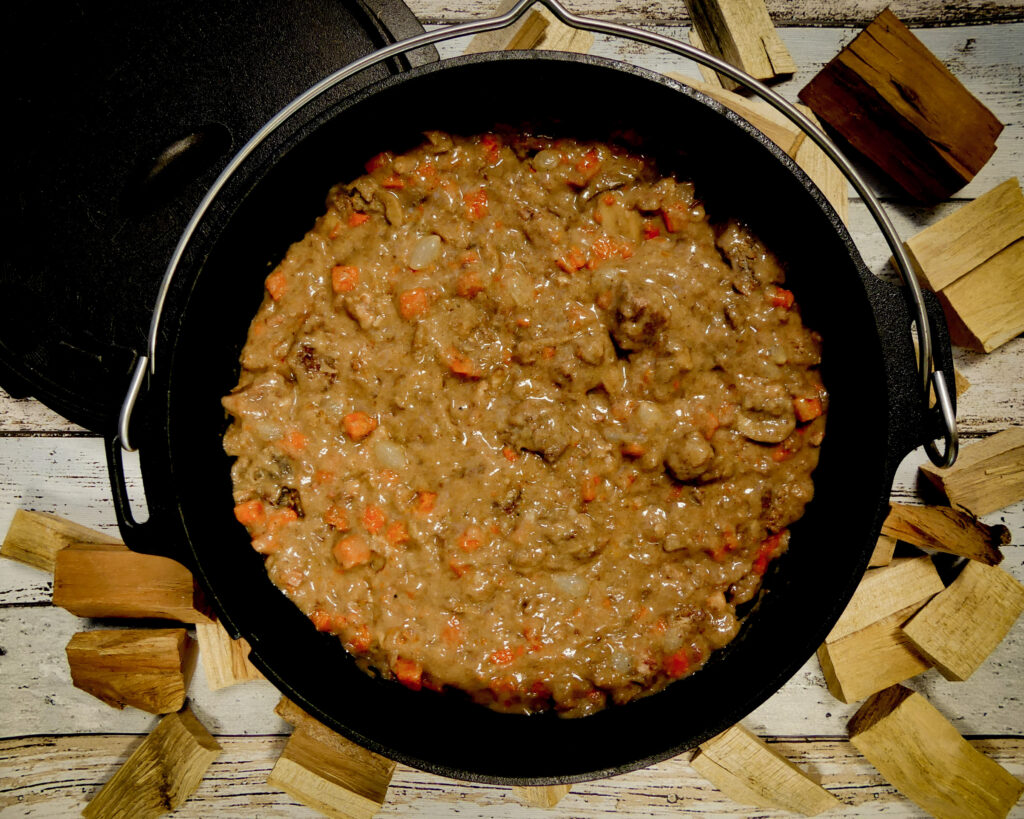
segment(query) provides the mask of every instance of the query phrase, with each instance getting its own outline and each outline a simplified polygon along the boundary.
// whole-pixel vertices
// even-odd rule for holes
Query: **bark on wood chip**
[[[119,544],[118,539],[52,514],[18,509],[15,513],[0,550],[0,555],[52,573],[55,567],[57,552],[71,543],[82,542],[109,544]]]
[[[73,543],[58,552],[55,565],[53,603],[81,617],[144,618],[161,618],[187,623],[213,623],[204,599],[191,574],[184,566],[168,558],[136,553],[121,545]]]
[[[773,25],[763,0],[685,0],[695,32],[705,51],[721,58],[759,80],[770,81],[786,77],[796,72],[796,65]],[[733,90],[739,86],[729,78],[721,75],[717,78],[726,89]]]
[[[942,201],[970,181],[991,157],[1003,126],[891,11],[885,9],[799,92],[799,96],[816,114],[913,197],[926,202]]]
[[[232,639],[220,623],[196,623],[196,634],[208,688],[212,691],[239,683],[265,679],[248,658],[250,646],[243,638]]]
[[[192,641],[184,628],[169,629],[123,629],[97,630],[75,633],[66,648],[73,685],[114,707],[121,709],[128,705],[155,714],[174,713],[183,707],[193,667],[194,654]]]
[[[125,817],[140,819],[159,816],[176,809],[195,791],[209,766],[221,752],[221,747],[189,709],[165,717],[100,791],[95,795],[82,812],[86,819],[111,819]]]
[[[891,504],[889,514],[883,524],[882,533],[914,545],[969,558],[990,565],[996,565],[1004,558],[1000,548],[1010,543],[1010,530],[1004,525],[988,526],[967,513],[947,507]]]
[[[936,817],[1005,817],[1024,790],[1024,784],[1007,772],[1003,767],[974,749],[956,730],[945,717],[921,696],[900,685],[896,685],[875,695],[864,703],[848,724],[852,744],[872,762],[886,780],[924,810]]]
[[[1000,568],[968,561],[960,574],[948,588],[933,599],[901,629],[920,652],[929,659],[947,680],[966,681],[999,644],[1024,610],[1024,586]]]
[[[889,566],[867,571],[846,608],[826,638],[826,643],[830,644],[864,629],[909,607],[922,604],[943,590],[944,585],[930,558],[926,556],[893,560]]]
[[[544,809],[554,808],[571,790],[572,785],[550,785],[552,786],[520,787],[513,787],[513,792],[526,804]]]
[[[914,646],[911,640],[901,631],[901,626],[925,605],[925,601],[920,601],[843,638],[820,646],[817,654],[829,692],[837,699],[845,703],[857,702],[896,683],[904,681],[930,668],[931,664]]]
[[[839,801],[800,769],[758,737],[740,725],[736,725],[701,745],[698,752],[691,761],[691,765],[728,796],[736,801],[761,807],[794,811],[806,815],[816,815],[839,805]]]
[[[951,505],[972,515],[980,517],[1024,499],[1024,427],[1012,427],[961,449],[958,460],[952,467],[942,469],[929,465],[919,466],[921,473],[945,494]]]

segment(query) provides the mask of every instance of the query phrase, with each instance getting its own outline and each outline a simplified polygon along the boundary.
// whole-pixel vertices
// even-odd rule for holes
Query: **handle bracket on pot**
[[[505,13],[491,18],[449,26],[390,44],[359,59],[329,75],[294,99],[266,123],[234,156],[215,181],[200,203],[181,236],[168,264],[157,297],[149,330],[147,355],[141,357],[122,407],[119,429],[122,447],[131,450],[128,428],[146,370],[155,374],[159,323],[171,283],[189,242],[214,199],[237,169],[270,134],[308,103],[355,74],[377,64],[410,51],[460,37],[503,29],[515,23],[536,3],[544,6],[563,23],[576,29],[623,38],[653,46],[687,58],[728,77],[750,90],[789,119],[817,144],[837,166],[862,198],[889,246],[911,298],[918,343],[918,366],[922,402],[930,408],[932,391],[941,414],[943,447],[939,448],[932,440],[926,446],[927,454],[938,466],[949,466],[957,457],[958,435],[948,383],[935,366],[932,333],[920,284],[894,226],[878,199],[855,168],[828,136],[794,105],[759,81],[723,60],[678,40],[637,28],[575,15],[566,9],[559,0],[520,0]]]

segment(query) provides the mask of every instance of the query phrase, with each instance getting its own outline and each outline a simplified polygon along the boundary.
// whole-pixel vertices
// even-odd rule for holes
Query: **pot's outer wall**
[[[769,697],[810,657],[849,599],[870,554],[883,519],[895,466],[921,438],[908,319],[898,288],[878,282],[863,268],[845,230],[822,196],[781,152],[716,104],[658,75],[591,57],[511,52],[465,58],[413,70],[345,103],[296,132],[291,144],[235,180],[229,195],[240,200],[230,222],[209,225],[179,283],[184,307],[144,409],[154,426],[143,446],[142,466],[151,512],[170,549],[178,542],[228,627],[251,642],[254,661],[280,689],[319,719],[364,746],[407,764],[455,778],[520,785],[577,781],[625,772],[680,753],[734,724]],[[793,529],[790,550],[769,569],[760,601],[737,638],[698,672],[654,696],[578,720],[500,715],[453,696],[413,691],[362,674],[336,638],[318,633],[292,603],[272,585],[232,512],[230,461],[220,443],[228,422],[218,400],[235,386],[246,330],[263,296],[263,277],[323,211],[325,194],[332,183],[357,177],[366,158],[384,149],[402,151],[432,128],[468,133],[525,121],[581,137],[606,137],[615,127],[634,127],[665,170],[694,178],[710,213],[744,218],[788,265],[788,279],[807,324],[824,335],[823,377],[832,399],[813,501]],[[903,414],[899,423],[891,421],[891,403]]]

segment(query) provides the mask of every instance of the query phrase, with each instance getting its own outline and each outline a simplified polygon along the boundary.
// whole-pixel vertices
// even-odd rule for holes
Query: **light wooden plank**
[[[17,509],[0,549],[0,555],[52,573],[55,567],[57,551],[75,542],[114,544],[119,542],[116,538],[54,515],[29,510]]]
[[[199,649],[203,659],[205,677],[208,687],[212,691],[240,683],[265,679],[262,675],[248,659],[250,647],[244,639],[233,640],[218,621],[210,624],[198,623],[195,627]]]
[[[957,461],[952,467],[939,468],[929,463],[920,467],[921,473],[946,495],[952,506],[977,516],[983,516],[1024,499],[1024,426],[1014,426],[978,442],[962,447]]]
[[[1009,528],[1002,524],[990,526],[968,514],[948,507],[911,505],[893,503],[882,527],[883,534],[914,545],[980,561],[988,565],[995,565],[1002,561],[1004,556],[1000,548],[1010,544],[1011,536]]]

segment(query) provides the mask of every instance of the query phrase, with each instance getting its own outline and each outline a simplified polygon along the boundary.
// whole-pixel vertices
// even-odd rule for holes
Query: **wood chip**
[[[88,819],[118,819],[150,819],[174,810],[186,801],[198,786],[210,764],[221,752],[221,747],[189,709],[165,717],[100,791],[93,797],[81,814]]]
[[[917,613],[902,629],[918,651],[928,658],[946,679],[961,681],[967,679],[999,644],[1024,610],[1024,586],[1002,569],[969,560],[955,581]]]
[[[127,705],[155,714],[174,713],[183,707],[194,663],[193,643],[184,628],[169,629],[122,629],[96,630],[76,633],[65,647],[73,684],[114,707],[121,709]]]
[[[951,467],[942,469],[929,465],[919,466],[921,473],[945,494],[951,505],[972,515],[980,517],[1024,499],[1024,427],[1012,427],[961,449],[957,462]]]
[[[889,566],[866,571],[847,607],[826,638],[826,643],[833,643],[912,606],[921,605],[935,595],[943,590],[944,586],[929,556],[893,560]]]
[[[554,808],[571,790],[572,785],[552,785],[548,786],[513,787],[513,791],[525,804],[544,809]]]
[[[796,65],[773,25],[763,0],[685,0],[692,24],[703,50],[721,58],[759,80],[770,81],[786,77],[796,72]],[[719,76],[719,81],[729,91],[739,86],[727,77]]]
[[[838,806],[839,801],[794,764],[773,749],[758,737],[740,725],[736,725],[701,745],[690,764],[726,795],[738,802],[762,807],[793,811],[811,816]]]
[[[891,504],[890,512],[882,526],[882,533],[914,545],[969,558],[990,565],[996,565],[1004,558],[1000,548],[1010,543],[1010,530],[1004,525],[988,526],[971,515],[948,507],[918,506]]]
[[[885,535],[880,535],[876,543],[876,545],[869,560],[869,568],[874,568],[887,566],[891,563],[897,541],[893,538]]]
[[[951,340],[955,344],[981,352],[988,353],[1024,332],[1024,238],[1003,250],[965,276],[940,291],[938,295],[949,324]]]
[[[52,573],[55,567],[56,555],[59,550],[74,542],[113,544],[120,543],[118,539],[52,514],[23,510],[16,510],[0,550],[0,555]]]
[[[144,618],[161,618],[187,623],[212,623],[202,594],[194,582],[192,575],[184,566],[168,558],[136,553],[121,545],[73,543],[58,552],[55,565],[53,603],[81,617]]]
[[[837,699],[845,703],[857,702],[896,683],[906,680],[930,668],[931,664],[914,646],[911,640],[901,631],[901,626],[925,605],[925,600],[897,612],[841,639],[820,645],[817,654],[829,692]]]
[[[800,91],[798,97],[822,119],[908,193],[921,201],[932,202],[947,198],[974,177],[995,151],[995,142],[1004,125],[886,8]]]
[[[480,33],[471,38],[464,51],[468,54],[492,51],[539,49],[580,53],[587,53],[593,45],[594,37],[590,32],[577,30],[564,24],[545,8],[537,6],[511,27],[496,31]],[[493,13],[501,14],[507,11],[515,4],[516,0],[504,0]]]
[[[248,658],[250,646],[242,637],[236,640],[231,638],[220,623],[196,623],[196,633],[208,688],[212,691],[239,683],[265,679]]]
[[[974,749],[939,712],[920,695],[897,685],[871,697],[857,712],[848,724],[851,742],[879,771],[886,780],[925,811],[940,819],[959,817],[1005,817],[1024,790],[1024,785],[998,764]]]

